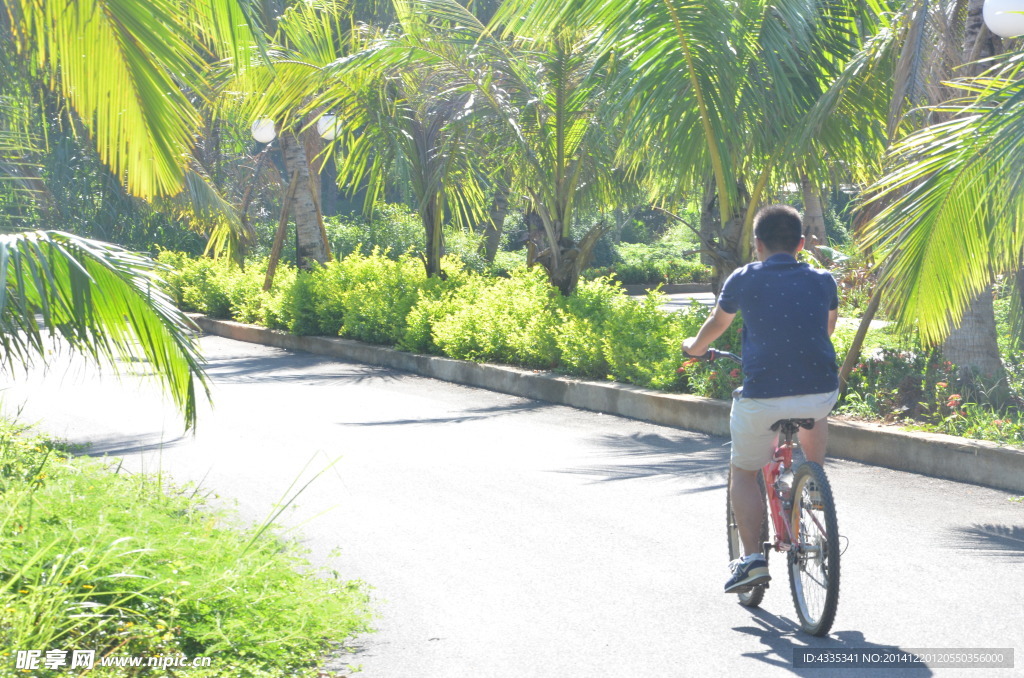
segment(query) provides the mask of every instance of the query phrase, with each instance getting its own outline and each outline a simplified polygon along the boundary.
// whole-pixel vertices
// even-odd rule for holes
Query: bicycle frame
[[[787,432],[781,442],[776,445],[771,461],[762,468],[768,502],[767,508],[773,524],[774,544],[766,545],[779,552],[788,551],[794,549],[794,537],[789,518],[786,512],[782,497],[776,486],[778,480],[784,471],[792,469],[792,454],[795,444],[792,434]]]
[[[801,546],[793,532],[789,511],[792,507],[792,493],[796,488],[790,488],[790,503],[785,503],[775,484],[784,472],[792,468],[792,453],[797,444],[794,439],[795,431],[785,430],[779,433],[783,439],[775,447],[771,461],[762,468],[768,503],[768,509],[773,526],[774,542],[764,544],[765,549],[770,548],[778,552],[789,552],[806,553],[816,551],[813,546]],[[813,514],[809,516],[821,533],[828,534],[828,530],[821,523],[817,516]]]

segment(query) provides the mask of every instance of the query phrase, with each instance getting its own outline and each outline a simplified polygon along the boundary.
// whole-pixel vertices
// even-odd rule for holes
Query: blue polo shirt
[[[791,254],[773,254],[763,262],[754,262],[734,271],[723,285],[718,304],[727,313],[742,312],[743,397],[768,398],[830,392],[838,389],[838,374],[835,351],[828,333],[828,312],[838,307],[837,285],[831,274],[797,261]]]

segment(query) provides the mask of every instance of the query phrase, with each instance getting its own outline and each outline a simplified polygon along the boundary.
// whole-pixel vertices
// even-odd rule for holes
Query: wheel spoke
[[[791,555],[789,562],[791,588],[795,605],[804,630],[815,635],[823,635],[827,633],[834,619],[838,598],[839,551],[837,545],[828,537],[838,533],[831,489],[821,467],[816,464],[803,464],[794,478],[794,504],[792,522],[797,548]]]

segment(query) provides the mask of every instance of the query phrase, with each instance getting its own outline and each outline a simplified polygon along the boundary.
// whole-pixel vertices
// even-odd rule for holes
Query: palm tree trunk
[[[502,182],[496,186],[489,213],[489,219],[485,226],[485,261],[493,263],[500,244],[504,223],[508,210],[509,189],[506,183]]]
[[[882,294],[882,288],[877,286],[862,317],[860,324],[842,365],[839,376],[841,396],[845,396],[849,377],[854,367],[860,359],[862,347],[871,323],[877,312]]]
[[[702,206],[701,225],[700,230],[703,243],[702,261],[708,260],[713,267],[712,288],[715,295],[719,294],[725,281],[734,270],[747,263],[744,255],[746,248],[741,241],[745,214],[749,200],[745,188],[741,185],[738,192],[740,199],[733,207],[730,219],[722,226],[716,200],[706,194]]]
[[[290,213],[296,227],[296,247],[297,265],[301,268],[311,268],[314,262],[325,263],[329,257],[328,251],[323,232],[319,207],[313,188],[310,163],[304,145],[299,137],[287,130],[280,135],[282,154],[288,176],[298,175],[298,180],[290,207]]]
[[[959,366],[973,369],[986,377],[996,379],[1005,385],[1005,373],[998,347],[992,292],[991,287],[987,287],[971,302],[958,327],[952,331],[943,346],[943,353],[946,359]],[[983,0],[969,0],[963,52],[965,63],[981,58],[992,56],[1001,46],[996,37],[985,27],[982,17]],[[970,73],[977,73],[980,69],[976,66],[970,66]]]
[[[804,247],[814,253],[818,246],[827,246],[827,239],[822,202],[820,196],[819,188],[813,184],[807,176],[803,175],[801,179],[801,186],[804,204],[804,213],[803,218],[804,232],[806,239]]]
[[[952,331],[943,346],[943,353],[946,359],[958,365],[974,368],[987,377],[1001,377],[1003,373],[1003,365],[998,349],[992,290],[987,287],[971,304],[958,327]]]
[[[444,248],[441,205],[440,196],[435,194],[430,197],[420,212],[421,219],[425,230],[426,253],[424,259],[427,277],[437,276],[444,277],[441,264]]]

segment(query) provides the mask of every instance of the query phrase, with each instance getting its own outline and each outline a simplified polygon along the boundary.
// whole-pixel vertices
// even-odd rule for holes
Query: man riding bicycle
[[[732,322],[737,312],[742,312],[742,354],[744,377],[742,392],[735,394],[730,417],[732,478],[730,496],[745,556],[729,565],[733,573],[725,586],[725,593],[741,592],[770,580],[767,562],[761,550],[760,531],[765,511],[756,473],[770,460],[776,434],[769,427],[780,419],[813,418],[816,426],[800,433],[800,443],[807,459],[823,465],[827,440],[827,417],[838,397],[838,375],[835,352],[830,338],[836,325],[838,304],[837,284],[831,274],[797,261],[796,255],[804,246],[801,217],[791,206],[773,205],[759,211],[754,220],[755,249],[759,260],[734,271],[724,284],[716,306],[697,334],[682,343],[684,354],[702,357]]]

